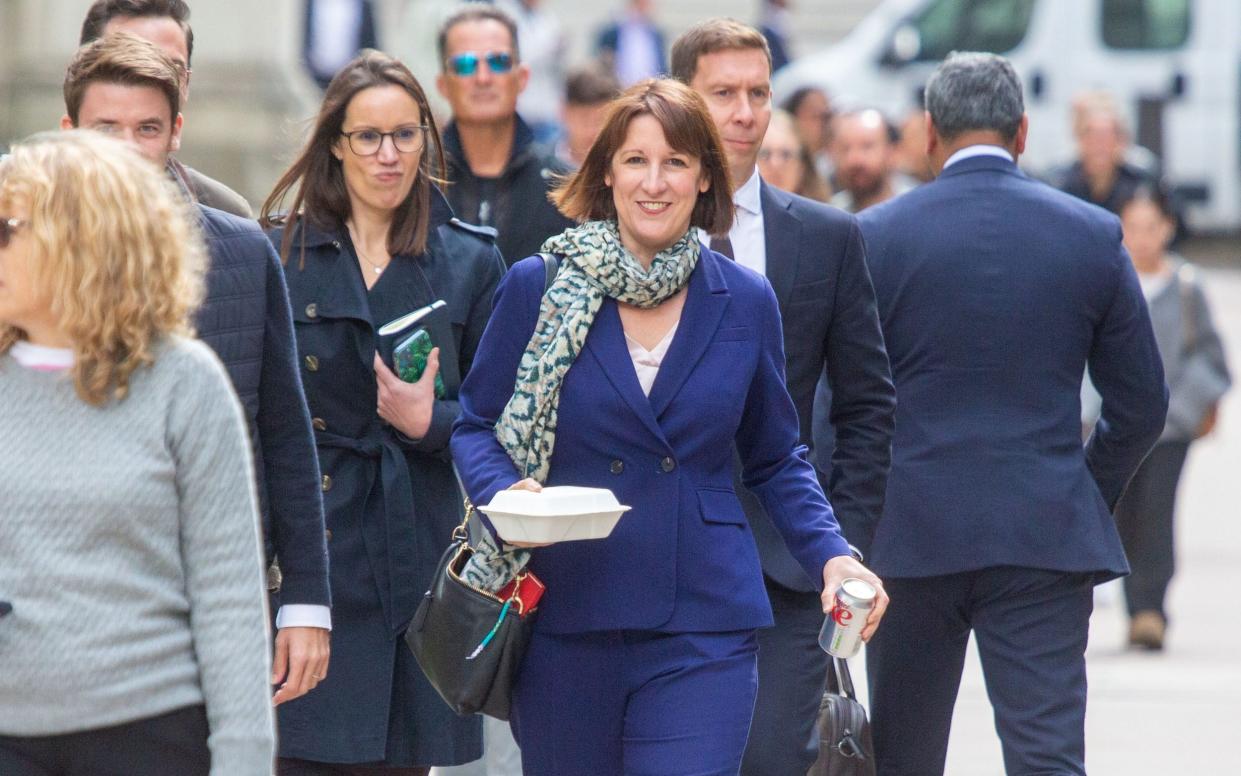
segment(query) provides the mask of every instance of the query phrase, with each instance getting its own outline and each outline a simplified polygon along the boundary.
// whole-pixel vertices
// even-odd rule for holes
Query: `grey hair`
[[[989,53],[951,52],[929,78],[925,90],[925,105],[940,136],[948,141],[970,130],[988,130],[998,132],[1006,141],[1014,139],[1020,126],[1024,111],[1021,81],[1010,62],[1004,57]]]

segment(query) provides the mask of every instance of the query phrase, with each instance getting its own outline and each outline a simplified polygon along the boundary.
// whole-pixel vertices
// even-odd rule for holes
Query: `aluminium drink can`
[[[826,617],[819,636],[819,644],[824,651],[836,658],[850,658],[858,652],[862,644],[861,635],[870,611],[874,606],[876,591],[872,585],[858,578],[847,578],[841,584],[836,594],[835,606]]]

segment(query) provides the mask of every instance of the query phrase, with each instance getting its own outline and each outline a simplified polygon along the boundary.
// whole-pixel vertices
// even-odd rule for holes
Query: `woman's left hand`
[[[858,578],[872,585],[876,591],[875,604],[868,616],[862,634],[862,639],[867,642],[873,636],[888,605],[889,599],[879,578],[851,555],[842,555],[830,559],[823,568],[824,589],[821,598],[824,613],[828,614],[835,605],[836,592],[843,581],[849,578]]]
[[[412,439],[420,439],[425,436],[430,426],[435,399],[434,392],[434,382],[439,366],[439,348],[432,348],[423,374],[417,382],[407,383],[388,368],[377,353],[374,358],[374,370],[376,374],[378,387],[377,406],[378,415],[399,431]]]

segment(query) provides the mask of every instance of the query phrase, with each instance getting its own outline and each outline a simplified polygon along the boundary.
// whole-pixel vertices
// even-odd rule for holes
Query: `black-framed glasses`
[[[20,219],[9,217],[7,218],[0,218],[0,248],[7,248],[16,232],[21,228],[27,225],[30,222]]]
[[[352,152],[359,156],[370,156],[378,153],[385,138],[391,138],[394,148],[401,153],[415,153],[423,147],[427,125],[406,125],[389,132],[381,132],[375,129],[367,128],[341,133],[346,138]]]
[[[466,77],[474,75],[478,70],[481,61],[485,61],[490,71],[496,74],[504,74],[510,72],[514,65],[513,55],[507,52],[489,51],[484,54],[480,54],[476,52],[463,52],[448,58],[448,67],[451,73],[457,76]]]

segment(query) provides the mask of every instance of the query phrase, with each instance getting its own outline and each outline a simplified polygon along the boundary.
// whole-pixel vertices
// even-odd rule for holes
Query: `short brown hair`
[[[417,176],[405,201],[397,207],[389,229],[388,250],[393,255],[420,255],[425,251],[430,230],[430,213],[433,197],[432,186],[444,168],[441,139],[424,90],[410,70],[398,60],[381,52],[367,49],[362,52],[338,72],[330,82],[308,139],[289,168],[283,174],[261,207],[260,222],[265,228],[284,222],[285,232],[280,248],[281,260],[287,263],[292,245],[294,226],[303,217],[315,226],[331,230],[342,228],[351,214],[352,206],[341,163],[331,152],[340,138],[348,106],[359,93],[373,87],[395,86],[404,90],[417,105],[426,135]],[[288,195],[293,197],[288,213],[282,218],[276,213]]]
[[[691,216],[691,224],[713,234],[727,232],[733,221],[733,203],[727,160],[716,128],[701,96],[684,84],[669,78],[643,80],[626,90],[611,104],[603,127],[579,169],[557,186],[550,196],[563,214],[578,221],[613,219],[618,217],[611,190],[604,178],[610,172],[612,159],[626,138],[630,123],[639,116],[650,115],[661,125],[669,145],[676,150],[699,159],[711,187],[700,193]]]
[[[63,88],[66,112],[74,126],[78,124],[80,109],[88,87],[95,82],[151,87],[161,91],[168,100],[173,121],[180,111],[182,68],[154,44],[129,33],[119,32],[98,39],[80,48],[67,68]]]
[[[620,83],[612,73],[597,66],[588,66],[571,71],[565,80],[565,102],[570,105],[596,105],[608,102],[617,97],[621,91]]]
[[[700,22],[684,32],[674,41],[671,51],[671,76],[687,84],[693,80],[700,57],[725,50],[761,50],[766,57],[770,71],[772,60],[770,48],[764,35],[753,27],[731,18],[715,18]]]
[[[180,26],[186,38],[187,60],[187,68],[192,57],[194,42],[193,33],[189,22],[190,10],[188,4],[182,0],[96,0],[88,10],[81,29],[79,44],[84,45],[102,37],[104,29],[111,20],[118,17],[143,18],[170,18]]]
[[[463,8],[450,16],[441,26],[437,36],[437,47],[441,71],[446,65],[447,38],[451,29],[461,24],[472,22],[493,21],[500,23],[508,30],[511,42],[513,63],[520,62],[520,56],[517,25],[513,18],[506,12],[489,4],[480,2],[467,2]]]

